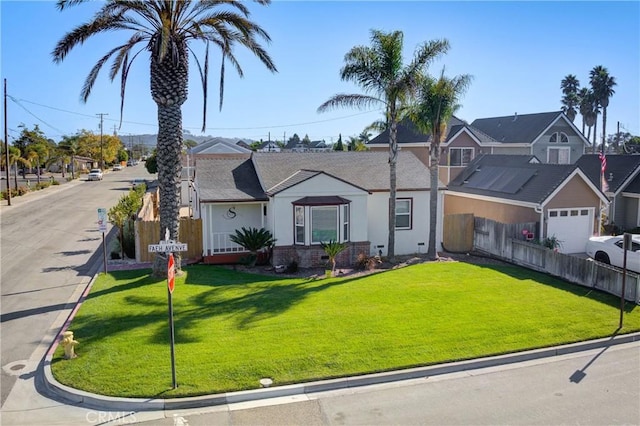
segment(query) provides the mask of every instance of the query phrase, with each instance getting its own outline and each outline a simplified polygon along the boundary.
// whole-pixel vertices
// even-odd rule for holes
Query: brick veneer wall
[[[274,247],[273,252],[272,265],[287,265],[293,260],[297,260],[299,267],[323,267],[327,265],[328,259],[324,251],[320,245],[306,246],[301,246],[296,245],[292,246],[278,246]],[[370,255],[371,245],[369,241],[355,242],[348,243],[348,247],[336,257],[336,267],[350,267],[354,266],[358,255],[362,253],[368,256]]]

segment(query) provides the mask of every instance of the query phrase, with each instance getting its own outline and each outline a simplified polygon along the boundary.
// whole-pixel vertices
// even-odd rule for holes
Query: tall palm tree
[[[444,74],[444,67],[438,79],[425,75],[420,85],[415,104],[408,115],[420,131],[431,134],[430,151],[430,208],[429,231],[429,242],[427,257],[431,259],[437,259],[436,239],[437,217],[437,203],[439,168],[441,150],[440,145],[447,132],[447,125],[452,116],[459,107],[458,101],[470,85],[472,77],[466,74],[448,78]]]
[[[601,65],[600,65],[593,68],[590,72],[590,81],[597,105],[602,106],[602,121],[603,125],[602,132],[602,141],[601,152],[605,152],[606,131],[607,109],[609,102],[609,98],[616,92],[612,89],[617,84],[614,77],[609,75],[607,68]]]
[[[578,94],[579,104],[579,112],[582,117],[582,134],[585,135],[586,118],[592,108],[592,103],[590,98],[591,94],[589,88],[584,87],[579,90]]]
[[[181,105],[186,101],[189,65],[190,42],[201,41],[206,45],[203,65],[194,54],[200,75],[205,96],[203,107],[203,132],[206,124],[206,101],[209,49],[211,45],[219,48],[222,54],[220,82],[220,109],[223,102],[224,72],[225,63],[229,62],[242,78],[242,69],[234,53],[234,47],[238,44],[248,49],[271,71],[277,71],[273,61],[257,40],[271,41],[268,34],[258,25],[249,20],[249,11],[244,2],[234,0],[218,1],[172,1],[164,0],[136,1],[106,0],[95,16],[88,22],[80,25],[65,35],[57,44],[53,52],[54,62],[61,62],[74,47],[83,43],[92,36],[116,30],[132,34],[128,41],[111,49],[93,66],[80,93],[85,102],[90,94],[99,72],[108,60],[113,59],[109,75],[112,80],[120,73],[121,116],[127,78],[132,63],[144,50],[150,54],[150,83],[151,95],[158,107],[158,127],[157,152],[158,178],[160,197],[160,240],[168,231],[171,239],[178,240],[179,192],[181,170],[180,155],[182,148],[182,116]],[[156,276],[166,276],[166,256],[156,256],[153,269]],[[87,0],[58,0],[57,7],[61,10]],[[268,4],[271,0],[255,0],[260,4]],[[176,267],[180,269],[180,260],[177,256]]]
[[[562,110],[572,122],[573,122],[577,114],[576,108],[579,104],[578,89],[579,91],[579,81],[575,75],[569,74],[561,82],[561,88],[564,96],[561,101],[563,105]]]
[[[389,162],[390,184],[388,230],[388,258],[393,261],[395,254],[396,171],[397,155],[397,126],[401,107],[417,86],[417,77],[435,58],[447,52],[449,45],[447,40],[433,40],[418,46],[410,63],[404,66],[402,57],[403,43],[403,34],[400,30],[389,33],[371,29],[370,46],[355,46],[345,54],[345,63],[340,73],[342,80],[354,82],[364,90],[365,94],[336,94],[317,108],[319,113],[339,107],[352,107],[364,109],[376,106],[383,107],[386,121],[389,127]]]

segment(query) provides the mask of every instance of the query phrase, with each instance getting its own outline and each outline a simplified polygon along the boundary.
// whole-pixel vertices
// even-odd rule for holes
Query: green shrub
[[[54,179],[51,181],[51,185],[60,185],[60,182]]]
[[[235,234],[230,235],[230,240],[254,254],[258,251],[264,248],[269,248],[273,246],[276,240],[273,237],[271,232],[263,228],[248,228],[242,227],[241,230],[235,230]]]
[[[356,269],[363,270],[371,270],[375,269],[376,265],[381,263],[380,257],[376,256],[369,256],[361,252],[357,257],[356,262]]]
[[[36,184],[35,189],[38,190],[44,189],[49,187],[52,184],[48,181],[43,181],[41,182]]]

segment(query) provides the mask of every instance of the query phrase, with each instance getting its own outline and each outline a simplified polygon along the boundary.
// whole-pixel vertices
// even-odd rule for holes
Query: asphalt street
[[[129,179],[141,174],[148,175],[143,164],[117,172],[106,173],[103,181],[88,182],[85,178],[13,198],[11,207],[5,199],[0,206],[0,290],[0,331],[1,335],[0,352],[2,368],[0,390],[0,401],[3,406],[8,395],[25,366],[41,343],[52,341],[56,335],[51,326],[68,315],[73,305],[69,302],[75,300],[72,296],[79,293],[86,286],[102,258],[102,235],[97,226],[97,209],[101,207],[110,208],[130,187]]]

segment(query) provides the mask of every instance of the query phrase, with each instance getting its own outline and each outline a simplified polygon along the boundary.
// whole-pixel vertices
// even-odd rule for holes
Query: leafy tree
[[[569,74],[561,82],[561,88],[563,93],[562,104],[562,110],[572,122],[573,122],[577,114],[576,107],[579,105],[580,101],[578,94],[579,86],[579,81],[575,75]]]
[[[600,65],[593,68],[590,72],[590,81],[597,105],[602,106],[602,121],[603,125],[602,134],[602,143],[601,152],[605,152],[605,143],[607,112],[607,108],[609,104],[609,98],[616,92],[612,89],[617,84],[614,77],[609,75],[607,68]],[[594,135],[594,148],[595,146],[595,133]]]
[[[127,251],[127,256],[131,258],[135,257],[135,247],[125,247],[126,230],[132,234],[134,231],[134,223],[136,215],[142,206],[144,192],[137,189],[130,190],[128,194],[122,196],[116,205],[109,209],[107,213],[110,222],[117,226],[119,231],[119,237],[121,253],[121,258],[124,258],[124,252]]]
[[[154,149],[154,151],[147,159],[145,163],[145,167],[149,173],[150,173],[154,174],[158,172],[158,168],[156,151]]]
[[[300,138],[297,133],[294,133],[293,136],[290,137],[287,142],[289,144],[297,144],[301,142]]]
[[[370,38],[371,46],[355,46],[344,57],[345,64],[340,73],[342,80],[354,82],[364,90],[365,94],[336,94],[318,108],[319,113],[339,107],[353,107],[363,109],[382,106],[385,112],[385,121],[389,126],[389,162],[390,188],[388,230],[388,256],[392,261],[395,256],[396,165],[397,159],[397,125],[401,108],[405,101],[416,88],[416,78],[434,59],[447,52],[449,45],[447,40],[434,40],[423,44],[416,49],[413,60],[407,65],[403,65],[403,34],[400,30],[388,33],[372,29]]]
[[[341,134],[339,134],[339,138],[337,143],[335,144],[334,149],[336,151],[344,151],[344,146],[342,140]]]
[[[59,149],[66,153],[70,156],[71,160],[71,165],[72,179],[75,179],[75,158],[78,154],[80,149],[79,142],[79,138],[76,134],[76,136],[63,136],[63,140],[59,144]]]
[[[311,141],[309,137],[308,134],[305,134],[305,136],[302,140],[302,143],[306,145],[308,145],[312,142]]]
[[[118,163],[127,162],[129,158],[129,155],[127,150],[126,150],[123,145],[118,151],[117,156],[117,161]]]
[[[251,143],[249,146],[252,151],[257,151],[261,146],[263,142],[262,143],[262,139],[261,141],[256,141]]]
[[[19,161],[23,166],[23,174],[25,170],[24,166],[32,167],[36,166],[35,161],[45,160],[45,154],[44,150],[48,148],[48,140],[37,124],[33,129],[27,128],[24,124],[18,125],[21,129],[20,135],[12,144],[20,150],[20,156],[25,161]],[[37,148],[31,148],[36,145],[40,146]]]
[[[437,259],[436,238],[439,165],[441,149],[440,145],[446,133],[446,127],[451,117],[459,107],[458,101],[466,91],[471,81],[471,75],[462,75],[451,78],[444,77],[444,67],[438,80],[427,75],[422,80],[417,97],[417,103],[412,109],[410,116],[418,128],[425,133],[431,133],[430,152],[430,208],[429,231],[429,244],[427,255],[430,259]]]
[[[230,62],[242,78],[243,72],[233,49],[238,45],[245,47],[259,59],[270,71],[276,72],[275,64],[258,40],[270,41],[268,34],[258,25],[249,20],[249,11],[244,2],[232,0],[226,2],[210,1],[132,1],[106,0],[93,18],[69,32],[58,42],[53,52],[54,61],[60,63],[74,47],[99,34],[116,30],[120,32],[130,32],[130,38],[126,42],[111,49],[97,62],[87,77],[81,92],[81,98],[86,101],[103,66],[113,58],[109,74],[111,80],[121,74],[121,115],[123,110],[124,96],[131,63],[144,52],[149,52],[151,95],[158,108],[158,122],[157,157],[160,207],[159,211],[160,225],[159,239],[163,238],[168,230],[171,239],[178,240],[179,231],[179,182],[181,174],[181,157],[183,138],[181,105],[187,100],[189,54],[192,44],[198,41],[205,43],[204,65],[196,59],[204,93],[202,131],[206,126],[206,117],[209,52],[210,47],[219,48],[222,54],[220,84],[220,109],[223,103],[224,69],[226,62]],[[166,256],[156,256],[153,268],[154,276],[166,276]],[[87,0],[57,0],[60,11]],[[181,258],[176,256],[176,268],[180,270]],[[257,0],[261,4],[268,4],[270,0]]]

